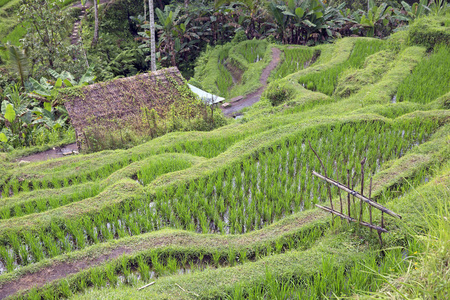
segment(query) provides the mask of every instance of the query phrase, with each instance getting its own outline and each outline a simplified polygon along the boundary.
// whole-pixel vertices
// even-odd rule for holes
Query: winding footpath
[[[281,50],[277,48],[272,48],[272,59],[268,66],[264,69],[262,73],[260,78],[260,82],[262,86],[255,91],[256,92],[251,93],[244,97],[239,97],[233,98],[237,100],[230,102],[231,107],[226,108],[222,108],[223,113],[227,116],[235,116],[239,114],[239,111],[246,107],[248,107],[252,105],[260,100],[262,94],[267,86],[267,82],[268,78],[273,70],[277,67],[280,61]]]

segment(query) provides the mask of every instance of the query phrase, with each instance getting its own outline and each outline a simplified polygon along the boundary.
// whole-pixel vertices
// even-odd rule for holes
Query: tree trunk
[[[146,20],[147,17],[147,13],[146,0],[144,0],[144,23],[147,19]]]
[[[98,5],[97,0],[91,0],[93,1],[95,18],[94,31],[94,33],[92,43],[92,47],[95,47],[98,41],[99,22],[98,15]]]
[[[154,17],[154,13],[153,0],[149,0],[149,8],[150,28],[150,34],[151,54],[151,72],[156,71],[156,67],[155,50],[155,30]]]

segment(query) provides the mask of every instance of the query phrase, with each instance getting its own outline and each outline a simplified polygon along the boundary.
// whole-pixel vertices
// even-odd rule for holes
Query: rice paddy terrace
[[[331,298],[376,291],[385,286],[385,277],[402,275],[415,260],[414,254],[423,247],[411,233],[425,233],[427,224],[423,217],[425,211],[432,214],[440,202],[450,200],[450,109],[450,48],[444,44],[435,47],[407,44],[414,29],[396,34],[387,40],[363,38],[343,38],[332,44],[313,47],[279,46],[253,41],[213,49],[205,59],[209,65],[194,78],[201,85],[224,96],[233,96],[242,91],[248,93],[258,87],[258,82],[245,85],[269,63],[273,46],[282,50],[282,61],[269,78],[270,82],[259,102],[246,110],[242,118],[213,131],[171,133],[130,149],[100,152],[22,165],[6,162],[0,181],[0,298],[17,299],[51,299],[64,298],[87,299],[308,299]],[[403,216],[402,220],[384,217],[386,232],[382,251],[376,232],[339,220],[314,206],[328,200],[326,183],[311,174],[313,170],[321,171],[320,163],[309,148],[308,141],[319,154],[330,177],[345,183],[348,169],[356,187],[361,175],[361,161],[366,157],[365,175],[373,178],[372,198]],[[339,200],[338,189],[332,186],[331,194],[335,205]],[[373,212],[374,221],[380,222],[381,213]],[[209,73],[223,74],[210,79]],[[236,69],[241,79],[236,81]]]

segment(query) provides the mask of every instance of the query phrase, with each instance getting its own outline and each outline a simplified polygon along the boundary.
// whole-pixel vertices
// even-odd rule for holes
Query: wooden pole
[[[372,185],[372,178],[373,180],[372,176],[370,179],[369,192],[369,199],[371,199]],[[372,206],[369,206],[370,223],[370,224],[374,224],[372,222]],[[372,229],[371,230],[372,232]]]
[[[313,148],[310,142],[310,140],[308,140],[309,146],[311,150],[312,150],[319,161],[321,165],[323,170],[326,177],[328,177],[327,174],[326,169],[322,161],[316,152]],[[330,207],[333,209],[332,197],[331,193],[331,189],[329,185],[327,185],[328,192],[329,196],[330,203]]]
[[[143,286],[137,289],[138,291],[143,289],[156,283],[154,282],[150,282],[150,283]]]
[[[312,174],[334,185],[355,197],[363,201],[387,214],[397,218],[401,219],[402,217],[394,212],[371,200],[355,191],[348,188],[344,185],[341,184],[314,171],[313,170]]]
[[[366,161],[366,156],[361,162],[361,195],[364,195],[364,165]],[[363,217],[363,202],[364,201],[360,200],[360,210],[359,221],[362,221]]]
[[[331,213],[346,219],[350,221],[355,222],[367,227],[372,228],[378,231],[379,233],[384,232],[388,232],[387,230],[378,226],[374,225],[368,223],[363,221],[359,221],[355,219],[340,213],[339,212],[327,207],[322,206],[317,204],[315,204],[315,206],[323,210]]]
[[[348,193],[347,199],[348,203],[348,214],[350,218],[351,216],[351,206],[350,193]],[[351,170],[347,169],[347,177],[348,187],[350,190],[350,171]]]

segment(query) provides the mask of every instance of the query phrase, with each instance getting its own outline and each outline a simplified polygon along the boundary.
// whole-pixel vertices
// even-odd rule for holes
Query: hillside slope
[[[427,53],[429,45],[408,45],[404,36],[415,32],[398,33],[385,41],[366,38],[343,38],[330,45],[314,47],[280,47],[283,57],[260,101],[247,110],[242,118],[211,132],[183,132],[171,133],[127,150],[105,151],[18,166],[14,163],[5,164],[6,172],[0,179],[3,197],[0,201],[0,297],[36,299],[56,297],[82,299],[225,299],[294,297],[301,298],[339,297],[352,295],[354,291],[375,291],[384,287],[386,276],[402,276],[418,258],[412,254],[424,249],[418,237],[410,232],[426,233],[428,224],[422,213],[437,214],[442,203],[449,200],[450,86],[423,86],[423,93],[434,95],[425,101],[412,97],[408,102],[398,96],[399,89],[414,88],[411,77],[420,76],[425,68],[431,75],[440,67],[432,58],[448,48]],[[329,176],[345,183],[349,175],[355,188],[360,189],[361,161],[365,159],[364,171],[366,178],[363,188],[368,192],[372,177],[371,198],[402,216],[402,221],[371,210],[374,224],[385,223],[382,252],[376,232],[340,220],[315,207],[315,204],[329,205],[327,185],[310,174],[324,171],[308,146],[308,141],[318,153]],[[258,73],[253,58],[241,58],[241,71]],[[270,53],[271,48],[265,41],[226,48],[257,47],[261,53]],[[207,73],[195,77],[203,86],[220,87]],[[339,207],[342,196],[334,186],[330,191],[334,207]],[[234,90],[251,91],[248,87],[233,83],[225,89],[231,96]],[[264,57],[257,69],[261,71],[268,62]],[[211,54],[210,69],[219,61]],[[369,214],[368,208],[363,209],[365,219]],[[156,283],[141,289],[136,289],[152,282]]]

